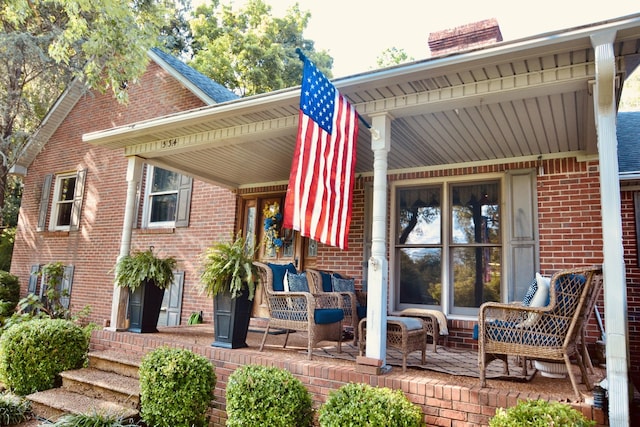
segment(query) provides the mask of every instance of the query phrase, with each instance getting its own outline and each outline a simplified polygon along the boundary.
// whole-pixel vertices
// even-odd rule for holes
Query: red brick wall
[[[83,96],[31,165],[24,180],[25,189],[20,212],[18,229],[12,262],[11,272],[20,278],[23,295],[26,291],[29,278],[30,266],[58,261],[75,266],[71,303],[73,310],[78,310],[87,305],[91,307],[90,320],[100,323],[110,318],[112,292],[113,266],[119,253],[127,185],[125,180],[127,164],[122,152],[95,147],[82,141],[82,134],[203,106],[203,102],[186,89],[155,63],[151,62],[140,84],[129,85],[129,105],[119,105],[109,93],[104,94],[89,92]],[[141,230],[135,230],[133,238],[134,248],[145,248],[152,244],[161,253],[174,255],[180,260],[178,268],[186,270],[183,314],[188,317],[191,311],[205,308],[194,289],[197,257],[205,245],[213,239],[229,235],[234,228],[235,196],[227,191],[196,182],[194,186],[194,203],[191,212],[191,228],[171,230],[171,234],[146,234]],[[87,169],[84,198],[79,232],[36,232],[38,209],[42,185],[45,174]],[[220,215],[211,212],[214,199]]]
[[[317,360],[299,360],[282,357],[277,358],[258,352],[255,348],[228,350],[205,345],[163,340],[159,334],[126,334],[103,330],[93,331],[91,342],[91,351],[112,350],[124,352],[132,357],[136,355],[140,357],[155,348],[167,345],[172,347],[187,348],[209,359],[214,366],[217,379],[213,400],[209,413],[209,427],[224,427],[227,420],[226,407],[226,387],[230,375],[239,367],[249,364],[272,366],[287,370],[300,380],[312,396],[313,407],[317,409],[328,399],[329,394],[344,385],[352,382],[368,384],[375,387],[385,387],[402,391],[407,398],[421,409],[427,426],[468,427],[487,426],[497,409],[515,406],[520,400],[535,399],[555,400],[544,395],[547,390],[523,392],[501,388],[485,388],[425,377],[416,377],[396,369],[382,376],[355,372],[353,365],[333,364]],[[596,426],[606,426],[608,422],[603,411],[584,403],[568,403],[587,418],[596,421]]]
[[[634,195],[637,191],[621,191],[621,198],[622,226],[622,236],[626,269],[628,318],[628,328],[630,359],[631,364],[630,373],[636,387],[640,386],[640,269],[638,263],[638,238],[635,227],[636,219],[636,213],[634,207]],[[635,183],[636,189],[640,182]]]

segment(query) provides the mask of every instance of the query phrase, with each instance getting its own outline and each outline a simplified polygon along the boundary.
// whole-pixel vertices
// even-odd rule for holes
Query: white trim
[[[147,164],[146,181],[144,189],[143,205],[142,228],[147,228],[151,229],[160,228],[174,228],[176,223],[175,219],[172,221],[158,221],[152,222],[150,218],[151,214],[151,205],[152,197],[165,194],[176,194],[176,212],[177,214],[178,205],[177,207],[179,190],[177,187],[175,190],[169,191],[151,193],[151,190],[153,182],[153,172],[156,166]],[[170,172],[179,174],[178,172],[170,171]]]
[[[506,186],[505,181],[506,173],[499,172],[441,177],[420,178],[391,181],[389,192],[390,201],[389,226],[389,283],[395,285],[390,285],[389,294],[389,309],[393,311],[418,305],[405,304],[400,306],[399,297],[399,287],[397,278],[398,272],[395,249],[396,245],[395,238],[397,234],[397,199],[396,194],[398,189],[427,186],[439,186],[441,190],[441,233],[442,265],[441,277],[443,286],[441,303],[438,307],[445,315],[467,320],[477,317],[477,313],[471,314],[458,312],[454,314],[452,303],[453,298],[452,291],[453,286],[451,272],[451,255],[450,248],[452,244],[449,231],[451,226],[450,211],[448,207],[450,203],[450,185],[464,183],[474,184],[479,182],[496,181],[500,184],[500,245],[502,265],[501,273],[505,278],[506,260],[505,248],[507,247],[505,228],[509,223],[505,222],[506,198]],[[508,293],[508,285],[505,280],[500,283],[501,301],[506,301],[505,297]]]
[[[51,212],[49,224],[49,230],[54,231],[69,231],[71,227],[73,208],[78,181],[78,175],[77,171],[72,173],[55,174],[55,182],[53,196],[51,200]],[[73,178],[75,179],[74,188],[74,193],[70,199],[61,202],[60,198],[62,189],[62,180]],[[69,222],[69,224],[63,225],[57,225],[60,207],[67,204],[71,207]]]

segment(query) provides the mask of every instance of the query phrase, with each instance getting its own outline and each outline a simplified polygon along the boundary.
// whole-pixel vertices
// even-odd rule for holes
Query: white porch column
[[[606,335],[606,364],[609,394],[609,425],[613,427],[630,426],[629,409],[628,351],[626,280],[622,239],[621,209],[616,128],[615,87],[615,60],[613,45],[616,35],[615,31],[606,31],[591,35],[591,42],[595,51],[596,81],[594,93],[594,107],[599,157],[604,264],[603,268]]]
[[[387,158],[390,147],[390,127],[391,119],[388,114],[372,117],[372,140],[371,144],[374,155],[373,208],[372,217],[372,246],[368,269],[367,323],[366,344],[366,357],[381,360],[382,366],[386,366],[386,335],[387,331],[386,322],[387,315],[388,271],[386,236],[387,230]]]
[[[120,250],[118,259],[129,254],[131,246],[131,240],[133,225],[135,220],[137,191],[143,163],[139,157],[128,157],[127,180],[127,191]],[[109,330],[123,330],[126,326],[126,311],[128,300],[128,292],[126,288],[120,288],[114,284],[111,315]]]

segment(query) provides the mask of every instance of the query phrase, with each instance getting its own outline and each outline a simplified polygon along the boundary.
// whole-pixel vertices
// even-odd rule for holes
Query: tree
[[[379,68],[395,65],[414,60],[414,58],[409,56],[404,49],[400,49],[393,47],[384,50],[377,58],[376,63]]]
[[[191,0],[175,0],[175,12],[169,16],[169,18],[161,29],[160,34],[160,43],[168,52],[177,57],[185,59],[191,58],[192,53],[191,48],[192,38],[189,21],[192,10]]]
[[[271,7],[261,0],[251,0],[236,13],[229,4],[221,6],[219,0],[211,0],[211,4],[198,7],[191,22],[194,55],[190,65],[199,71],[242,96],[257,94],[300,85],[303,65],[295,51],[299,47],[310,60],[330,78],[333,60],[326,51],[316,52],[313,41],[304,38],[302,34],[311,16],[309,12],[302,12],[297,3],[288,9],[285,18],[271,17]]]
[[[117,0],[5,0],[0,5],[0,134],[0,207],[4,207],[7,174],[31,134],[57,99],[73,78],[82,79],[88,88],[104,91],[111,90],[119,101],[127,102],[126,83],[134,81],[145,71],[148,61],[147,50],[158,42],[160,29],[171,13],[170,0],[133,0],[125,2]]]

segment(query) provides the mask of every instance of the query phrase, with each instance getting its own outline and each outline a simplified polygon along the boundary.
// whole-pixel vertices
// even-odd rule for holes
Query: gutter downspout
[[[126,177],[127,181],[127,191],[120,251],[118,260],[130,253],[131,245],[131,239],[136,210],[136,200],[139,182],[143,163],[141,158],[137,157],[129,157]],[[126,330],[126,312],[129,293],[127,288],[122,288],[114,284],[110,325],[107,329],[114,331]]]
[[[599,158],[604,263],[603,268],[606,335],[606,366],[609,396],[609,426],[614,427],[630,426],[629,388],[628,369],[629,365],[628,332],[627,318],[628,312],[624,255],[622,235],[621,205],[617,148],[615,94],[615,58],[613,45],[616,35],[616,30],[606,30],[591,35],[591,42],[595,52],[595,74],[594,107]]]

